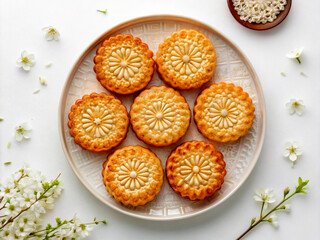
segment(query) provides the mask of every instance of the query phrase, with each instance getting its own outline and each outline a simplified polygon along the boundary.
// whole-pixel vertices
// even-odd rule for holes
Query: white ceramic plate
[[[117,26],[105,33],[91,44],[84,52],[73,67],[64,87],[61,98],[59,113],[59,126],[62,145],[66,156],[74,172],[90,192],[108,206],[128,215],[151,220],[171,220],[180,219],[196,215],[215,207],[229,197],[241,186],[252,170],[259,156],[264,139],[265,125],[265,106],[261,87],[257,76],[248,60],[239,49],[220,33],[208,26],[191,19],[182,17],[161,15],[146,17],[132,20]],[[84,150],[76,144],[70,135],[67,124],[69,111],[74,102],[85,94],[89,94],[93,92],[109,92],[100,85],[93,70],[93,60],[96,50],[103,40],[120,33],[125,34],[131,34],[142,39],[155,54],[160,43],[172,32],[183,28],[193,28],[205,34],[212,42],[217,54],[217,66],[212,80],[202,88],[189,91],[181,91],[192,109],[195,101],[200,91],[214,82],[231,82],[248,92],[253,101],[256,116],[252,126],[246,135],[235,142],[224,144],[213,144],[223,153],[226,164],[227,174],[222,188],[213,196],[203,201],[191,201],[183,199],[172,190],[166,180],[158,196],[151,202],[144,206],[134,207],[127,207],[115,201],[107,191],[102,181],[102,165],[108,153],[97,154]],[[126,140],[117,148],[138,144],[151,149],[161,160],[164,167],[169,153],[178,145],[186,141],[197,140],[211,142],[199,133],[193,120],[187,133],[176,145],[159,148],[151,147],[138,140],[130,127]],[[134,98],[137,94],[126,96],[118,96],[129,110]],[[156,73],[147,88],[151,86],[164,84]]]

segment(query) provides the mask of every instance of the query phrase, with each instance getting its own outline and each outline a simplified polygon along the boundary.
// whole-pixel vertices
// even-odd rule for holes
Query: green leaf
[[[96,11],[100,12],[104,14],[107,14],[107,9],[103,10],[98,10]]]
[[[83,230],[87,229],[86,228],[86,225],[82,223],[78,226]]]
[[[53,186],[61,184],[59,183],[61,182],[57,179],[53,181],[51,185]]]
[[[56,222],[59,227],[62,223],[61,219],[60,218],[56,218]]]
[[[250,226],[251,226],[255,223],[256,219],[257,218],[252,218]]]
[[[42,184],[42,186],[44,190],[48,190],[50,186],[51,185],[47,182],[46,182]]]
[[[47,224],[46,229],[47,230],[48,230],[52,229],[52,225],[51,224]]]

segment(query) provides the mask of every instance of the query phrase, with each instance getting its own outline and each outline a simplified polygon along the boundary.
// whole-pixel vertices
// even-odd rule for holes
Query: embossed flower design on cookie
[[[141,57],[130,48],[121,47],[121,48],[116,50],[112,52],[110,57],[109,60],[109,64],[110,70],[120,81],[120,79],[129,80],[129,78],[134,76],[135,74],[139,72],[139,68],[142,66],[141,61],[142,61]]]
[[[184,75],[189,75],[193,73],[196,73],[197,71],[201,66],[201,62],[203,61],[201,53],[198,47],[188,43],[177,45],[176,45],[172,51],[171,54],[171,59],[173,68],[181,74]]]
[[[139,189],[144,186],[147,182],[148,181],[149,171],[145,164],[138,160],[129,160],[129,161],[123,164],[120,168],[118,176],[118,180],[119,180],[121,185],[128,189],[132,190]]]
[[[219,129],[232,127],[238,122],[237,118],[240,112],[238,110],[236,103],[230,99],[225,97],[218,101],[212,101],[211,104],[210,108],[208,108],[208,115],[211,119],[210,120],[215,126],[221,128]]]
[[[147,123],[150,128],[155,130],[158,131],[162,131],[169,128],[172,124],[174,119],[174,113],[172,109],[168,104],[161,101],[156,101],[158,102],[153,102],[150,106],[148,110],[146,110],[146,115]]]
[[[98,106],[92,106],[88,108],[87,108],[82,115],[82,119],[81,121],[83,129],[92,137],[98,138],[103,137],[104,137],[111,131],[114,126],[114,117],[112,113],[102,107]]]
[[[178,184],[179,187],[183,182],[184,181],[183,180],[189,184],[189,185],[194,186],[198,186],[201,184],[205,184],[210,177],[212,173],[209,163],[209,162],[204,156],[196,155],[191,155],[190,159],[186,159],[181,163],[180,172],[181,175],[183,179],[182,181],[182,178]]]

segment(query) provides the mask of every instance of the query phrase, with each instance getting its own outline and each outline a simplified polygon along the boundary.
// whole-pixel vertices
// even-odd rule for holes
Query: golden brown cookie
[[[121,94],[130,94],[140,90],[146,87],[152,78],[154,71],[154,60],[152,59],[153,53],[148,47],[148,45],[142,42],[140,38],[135,37],[134,39],[132,35],[124,35],[121,34],[111,37],[103,42],[101,47],[97,51],[96,55],[94,59],[95,64],[94,69],[97,79],[100,81],[101,85],[110,91]]]
[[[171,88],[164,86],[154,86],[149,89],[142,91],[139,96],[135,98],[134,102],[131,107],[130,114],[130,121],[134,131],[139,139],[150,145],[157,146],[157,147],[170,145],[177,142],[186,132],[190,123],[191,113],[188,105],[184,97],[177,91]]]
[[[254,113],[255,109],[249,96],[248,93],[244,92],[242,88],[233,84],[228,84],[223,82],[221,83],[212,85],[203,91],[197,98],[194,109],[194,119],[200,132],[205,136],[211,140],[219,142],[228,142],[235,141],[242,136],[246,134],[248,130],[252,125],[255,116]]]
[[[102,176],[103,174],[103,181],[109,193],[118,201],[125,205],[137,206],[146,204],[148,202],[152,201],[159,192],[163,183],[163,171],[161,162],[154,153],[147,149],[140,146],[127,146],[116,151],[108,156],[107,160],[103,165]]]
[[[171,86],[179,89],[186,90],[200,87],[204,84],[208,82],[211,78],[215,69],[216,61],[216,55],[215,50],[211,42],[204,34],[192,29],[184,29],[174,32],[159,45],[159,49],[156,55],[156,59],[157,69],[162,79]]]
[[[216,150],[214,145],[201,141],[192,141],[190,142],[186,142],[175,149],[168,158],[166,165],[166,172],[167,178],[173,190],[184,198],[188,198],[191,200],[202,200],[213,195],[216,191],[220,189],[224,181],[224,176],[226,175],[225,164],[222,153]]]
[[[68,125],[70,129],[70,134],[74,137],[74,141],[82,147],[92,152],[101,152],[106,151],[120,144],[125,138],[127,133],[129,122],[127,111],[124,105],[122,105],[120,100],[110,95],[103,93],[98,94],[96,93],[92,93],[89,95],[84,95],[81,100],[79,98],[71,108],[71,112],[69,114],[69,120]]]

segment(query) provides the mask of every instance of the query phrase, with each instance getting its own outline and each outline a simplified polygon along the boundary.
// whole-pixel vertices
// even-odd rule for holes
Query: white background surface
[[[50,211],[45,220],[50,221],[57,217],[70,219],[76,211],[80,218],[88,221],[95,217],[108,220],[108,226],[99,226],[91,235],[89,239],[184,239],[235,239],[247,228],[252,217],[256,216],[260,210],[258,205],[252,199],[253,192],[260,187],[270,187],[275,189],[279,200],[282,196],[283,188],[287,186],[294,187],[299,176],[310,180],[308,195],[298,196],[291,200],[292,208],[291,213],[279,213],[280,228],[274,229],[270,224],[261,224],[245,239],[319,239],[319,159],[319,128],[320,58],[319,31],[320,17],[316,15],[320,9],[320,2],[316,0],[302,1],[294,1],[290,12],[286,20],[274,29],[262,32],[246,29],[236,22],[230,13],[226,1],[219,0],[177,1],[141,1],[137,4],[132,1],[18,1],[0,0],[0,116],[5,119],[0,125],[0,177],[1,181],[12,172],[18,169],[26,162],[53,178],[61,172],[65,187],[65,191],[57,202],[54,211]],[[218,30],[240,47],[250,60],[259,76],[265,96],[267,111],[267,125],[265,142],[258,163],[250,176],[244,184],[232,197],[216,208],[193,218],[172,222],[152,222],[133,218],[114,211],[93,197],[76,178],[66,160],[61,147],[58,129],[58,104],[63,85],[72,66],[79,56],[92,41],[113,26],[130,19],[151,14],[175,14],[193,18],[209,25]],[[304,153],[293,169],[291,163],[282,157],[283,145],[289,140],[295,140],[301,143]],[[29,122],[33,125],[32,140],[20,143],[14,142],[13,133],[15,125],[25,121]],[[36,64],[28,73],[16,67],[15,63],[22,50],[34,53],[36,58]],[[290,116],[284,104],[291,98],[302,98],[307,108],[302,118],[296,115]],[[61,40],[49,42],[45,40],[42,28],[50,25],[55,27],[61,32]],[[286,52],[305,45],[301,65],[285,57]],[[38,79],[40,75],[47,79],[48,87],[41,87]],[[108,8],[108,15],[101,14],[95,10]],[[2,166],[5,161],[12,161],[12,166]],[[44,66],[50,61],[54,64],[49,69]],[[40,93],[32,94],[37,87],[41,89]],[[8,140],[13,142],[11,148],[7,149]],[[280,76],[280,72],[285,72],[287,77]],[[306,73],[308,77],[301,76],[300,72]]]

